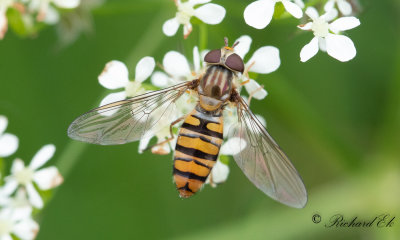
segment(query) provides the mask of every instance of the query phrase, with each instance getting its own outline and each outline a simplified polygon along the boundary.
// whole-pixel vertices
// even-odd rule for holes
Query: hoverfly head
[[[225,46],[220,49],[210,50],[212,51],[208,52],[204,58],[204,61],[209,64],[214,65],[221,65],[233,71],[243,73],[244,69],[244,64],[242,58],[234,52],[234,47],[238,45],[239,43],[238,41],[233,44],[230,48],[228,44],[228,40],[225,36],[224,40],[225,42]]]

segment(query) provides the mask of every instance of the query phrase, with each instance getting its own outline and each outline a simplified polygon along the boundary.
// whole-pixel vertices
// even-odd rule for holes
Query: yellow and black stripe
[[[213,115],[199,111],[195,108],[186,118],[180,129],[176,146],[174,158],[174,166],[173,170],[174,180],[181,197],[187,198],[191,196],[201,188],[208,176],[218,157],[219,152],[223,139],[223,120],[221,114]]]

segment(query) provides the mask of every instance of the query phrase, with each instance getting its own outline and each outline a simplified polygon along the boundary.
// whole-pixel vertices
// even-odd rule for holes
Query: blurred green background
[[[8,132],[16,134],[20,139],[20,147],[16,155],[28,162],[41,146],[53,142],[57,147],[56,155],[49,164],[56,164],[65,177],[65,182],[57,191],[40,216],[39,240],[106,239],[338,239],[400,239],[400,1],[391,0],[360,0],[363,9],[359,16],[362,25],[346,33],[356,44],[357,57],[348,63],[342,63],[321,52],[305,64],[299,61],[299,53],[302,47],[311,40],[313,34],[297,31],[297,19],[274,20],[265,30],[252,29],[244,23],[243,10],[252,1],[232,0],[218,0],[212,1],[225,7],[228,13],[222,24],[208,27],[208,48],[220,48],[224,35],[233,40],[244,34],[253,37],[252,52],[261,46],[272,45],[280,49],[282,66],[275,72],[257,79],[264,84],[270,95],[264,100],[251,102],[253,111],[264,116],[268,123],[268,130],[290,157],[303,179],[309,194],[309,200],[305,209],[293,209],[271,200],[249,182],[232,160],[230,166],[231,172],[227,182],[214,189],[207,185],[199,194],[188,200],[180,199],[172,181],[172,157],[138,153],[138,143],[116,146],[97,146],[71,141],[65,131],[75,117],[95,106],[107,92],[96,81],[106,62],[115,59],[124,61],[132,74],[138,60],[145,55],[154,56],[159,63],[168,50],[179,50],[191,58],[191,48],[199,43],[199,29],[196,25],[192,34],[184,42],[180,31],[175,37],[169,38],[162,34],[161,27],[164,21],[174,16],[176,8],[171,0],[112,0],[93,11],[94,28],[91,34],[83,35],[71,45],[60,48],[56,29],[48,27],[35,38],[25,39],[18,37],[10,31],[0,43],[0,113],[9,117]],[[348,220],[356,216],[361,220],[368,220],[385,212],[396,217],[394,226],[390,228],[327,228],[323,226],[332,215],[340,213]],[[318,224],[311,222],[314,213],[321,214],[322,222]]]

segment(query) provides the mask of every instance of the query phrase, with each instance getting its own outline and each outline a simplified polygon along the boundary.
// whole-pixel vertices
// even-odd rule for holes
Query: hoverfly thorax
[[[238,44],[236,43],[230,48],[225,40],[225,46],[220,49],[212,50],[205,55],[204,60],[207,65],[206,73],[204,75],[200,80],[199,89],[198,87],[200,98],[200,106],[207,111],[215,111],[219,110],[225,101],[229,99],[232,88],[232,84],[233,78],[244,71],[244,63],[240,56],[234,52],[234,46]]]

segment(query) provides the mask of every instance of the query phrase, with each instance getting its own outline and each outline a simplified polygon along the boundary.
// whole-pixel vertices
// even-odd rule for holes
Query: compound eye
[[[234,53],[233,53],[226,59],[225,64],[226,66],[235,71],[237,71],[243,73],[244,69],[244,65],[243,61],[240,56]]]
[[[219,49],[215,49],[217,50],[212,50],[206,54],[205,58],[204,56],[204,61],[208,63],[218,63],[220,62],[221,54],[221,50]]]

